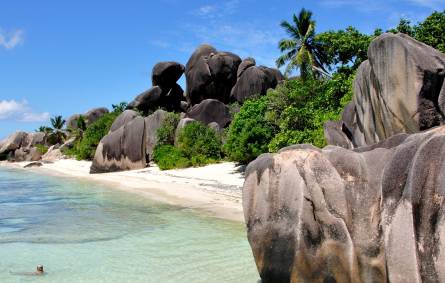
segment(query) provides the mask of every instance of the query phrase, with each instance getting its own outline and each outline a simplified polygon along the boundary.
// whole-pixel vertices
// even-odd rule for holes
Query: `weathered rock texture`
[[[191,118],[204,124],[207,125],[213,122],[218,123],[221,128],[225,127],[230,123],[232,118],[231,116],[229,107],[223,103],[215,99],[207,99],[198,104],[192,107],[186,114],[186,118]]]
[[[0,150],[0,160],[5,160],[7,159],[11,161],[36,161],[41,159],[41,153],[37,150],[36,145],[44,145],[46,142],[46,134],[41,132],[32,133],[20,132],[16,132],[3,141]]]
[[[445,125],[422,133],[397,135],[379,144],[353,151],[331,145],[322,150],[308,145],[293,146],[273,155],[269,154],[262,155],[248,166],[243,193],[243,205],[249,240],[263,282],[445,282]]]
[[[121,119],[122,126],[112,131],[101,140],[96,150],[92,165],[90,169],[90,173],[100,173],[140,169],[147,167],[152,153],[157,141],[157,131],[166,117],[167,111],[159,110],[145,118],[139,116],[126,120],[128,122],[124,123],[124,117]],[[127,112],[126,117],[132,117],[131,112]]]
[[[219,52],[211,46],[207,45],[202,45],[196,49],[189,60],[186,65],[185,71],[187,86],[186,94],[188,102],[192,105],[197,104],[206,99],[216,99],[227,104],[230,99],[230,93],[237,80],[237,74],[238,68],[241,63],[241,58],[233,53],[227,52]]]
[[[284,80],[284,77],[279,70],[266,67],[262,66],[255,66],[255,61],[251,58],[246,58],[241,64],[238,69],[237,77],[238,78],[236,83],[231,91],[231,99],[243,103],[246,99],[251,98],[257,96],[261,96],[266,94],[268,89],[275,88],[280,81]]]
[[[153,87],[140,94],[132,101],[128,105],[127,109],[136,109],[143,112],[146,115],[160,108],[162,108],[168,111],[179,112],[184,109],[183,102],[185,101],[184,90],[176,83],[184,72],[185,67],[181,64],[176,62],[160,62],[153,67],[152,76],[152,81]]]
[[[350,136],[353,145],[357,147],[376,143],[398,133],[413,133],[443,124],[445,120],[445,86],[444,82],[445,74],[445,54],[438,51],[403,34],[394,34],[388,33],[380,36],[371,43],[368,52],[369,60],[365,61],[358,69],[354,86],[354,100],[345,110],[343,117],[343,122],[345,126],[345,133]]]

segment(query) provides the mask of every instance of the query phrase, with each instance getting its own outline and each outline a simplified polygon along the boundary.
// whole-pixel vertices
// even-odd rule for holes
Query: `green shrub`
[[[121,112],[116,111],[105,114],[87,128],[83,133],[82,137],[77,141],[72,149],[67,151],[67,154],[75,156],[79,160],[89,160],[93,159],[97,147],[100,141],[109,131],[113,122]]]
[[[243,163],[246,163],[251,161],[261,154],[268,151],[268,145],[274,135],[274,129],[271,123],[266,120],[265,116],[267,109],[267,97],[262,97],[246,101],[234,118],[227,133],[226,141],[224,147],[224,151],[226,155],[230,160]]]
[[[161,170],[166,170],[178,168],[184,168],[189,167],[191,163],[184,155],[181,150],[171,145],[159,145],[155,147],[153,154],[153,159]]]
[[[192,122],[184,127],[180,132],[178,136],[177,145],[178,149],[190,160],[193,166],[198,166],[216,162],[221,159],[221,148],[222,146],[220,137],[215,132],[215,131],[198,122]]]
[[[48,152],[48,147],[44,145],[40,144],[36,144],[36,146],[35,146],[41,155],[43,155]]]
[[[179,114],[173,113],[168,113],[166,118],[162,125],[157,131],[157,145],[166,145],[168,144],[172,145],[174,144],[175,134],[176,128],[178,124],[180,119]]]

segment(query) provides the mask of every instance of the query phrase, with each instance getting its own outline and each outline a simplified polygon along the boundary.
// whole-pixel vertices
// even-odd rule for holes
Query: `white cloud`
[[[25,101],[21,103],[14,100],[4,100],[0,101],[0,120],[3,120],[11,117],[18,113],[23,113],[24,110],[25,112],[26,107],[26,103]]]
[[[20,122],[45,122],[49,120],[50,118],[50,114],[49,112],[37,113],[32,113],[24,112],[22,118],[19,119]]]
[[[6,49],[12,49],[16,47],[24,42],[24,34],[23,30],[3,31],[5,30],[0,29],[0,46]]]
[[[26,100],[19,102],[12,100],[0,100],[0,120],[13,120],[21,122],[45,122],[49,120],[50,115],[48,112],[38,113],[33,112],[30,108]]]

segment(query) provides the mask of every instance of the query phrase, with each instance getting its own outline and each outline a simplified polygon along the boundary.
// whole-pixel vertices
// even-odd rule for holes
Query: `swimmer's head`
[[[37,268],[37,272],[43,273],[44,272],[43,267],[42,265],[38,265]]]

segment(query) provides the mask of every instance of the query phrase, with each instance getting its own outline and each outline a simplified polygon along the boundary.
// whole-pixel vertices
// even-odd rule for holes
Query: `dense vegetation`
[[[275,152],[284,147],[294,144],[309,143],[319,147],[326,146],[322,125],[329,120],[338,120],[345,105],[351,101],[353,84],[356,71],[360,64],[367,59],[367,50],[372,40],[384,32],[378,28],[371,34],[365,34],[352,27],[340,30],[332,30],[320,33],[316,33],[316,24],[310,11],[304,9],[298,14],[293,16],[292,21],[282,21],[281,26],[290,37],[279,41],[278,46],[282,53],[276,62],[278,67],[285,67],[286,76],[297,70],[298,76],[284,81],[274,90],[269,90],[267,95],[248,100],[242,105],[234,104],[230,106],[235,117],[227,130],[222,134],[197,122],[189,124],[176,133],[177,126],[180,119],[178,114],[169,113],[161,128],[157,132],[158,143],[154,150],[153,158],[162,170],[204,165],[226,159],[242,163],[248,163],[264,152]],[[114,120],[126,107],[125,103],[113,105],[114,111],[103,116],[87,128],[83,117],[79,119],[76,130],[70,134],[76,138],[74,146],[67,152],[79,159],[92,159],[99,141],[107,134]],[[388,32],[407,34],[445,53],[445,12],[434,12],[422,22],[413,25],[407,19],[401,19],[399,25]],[[49,133],[54,143],[61,142],[65,137],[61,129],[65,123],[60,116],[52,119],[53,128],[41,127],[40,131]]]
[[[174,133],[171,122],[167,118],[166,120],[161,128],[157,130],[158,136],[158,143],[154,150],[153,159],[162,170],[177,168],[182,168],[192,166],[200,166],[221,161],[221,150],[222,146],[221,137],[212,129],[198,122],[193,122],[180,129],[175,146],[173,140],[163,138],[163,136],[169,136]]]
[[[65,149],[65,154],[72,156],[79,160],[93,160],[96,149],[100,141],[109,131],[113,122],[122,112],[122,108],[114,108],[113,112],[107,113],[102,116],[88,127],[84,127],[85,129],[80,128],[76,130],[72,131],[72,135],[76,138],[73,147]],[[82,123],[83,119],[79,119],[82,121],[78,124]]]

